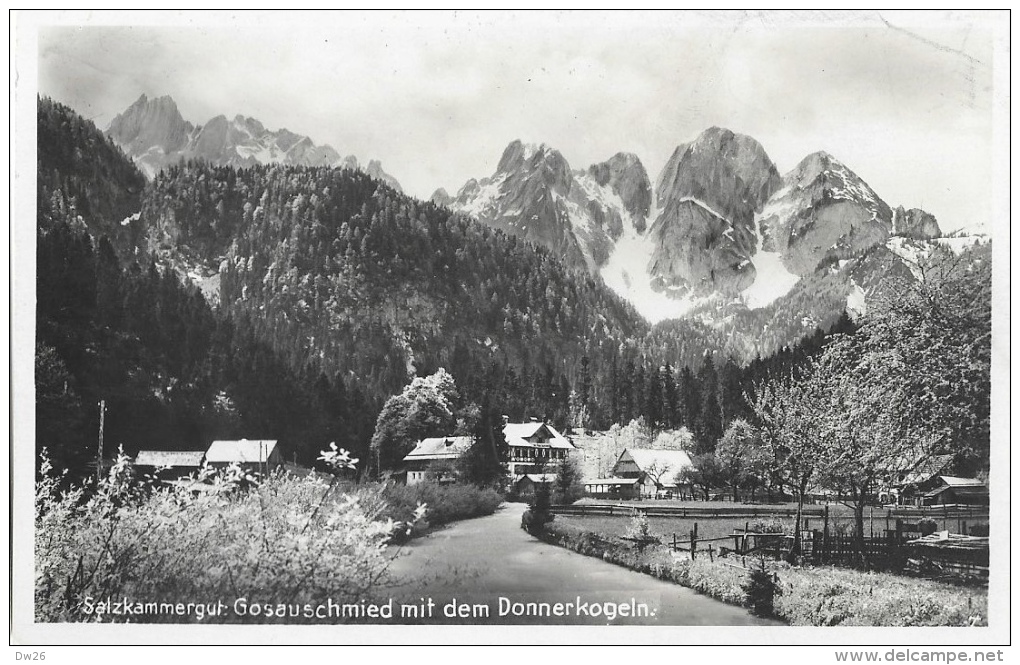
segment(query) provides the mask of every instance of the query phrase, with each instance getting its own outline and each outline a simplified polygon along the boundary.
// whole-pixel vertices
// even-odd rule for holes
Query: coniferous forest
[[[482,404],[485,422],[538,416],[565,430],[570,426],[602,429],[640,417],[656,429],[689,428],[699,450],[712,450],[732,420],[757,418],[747,396],[769,378],[786,376],[822,351],[829,332],[852,333],[857,326],[847,317],[776,354],[744,364],[723,354],[728,342],[717,329],[681,319],[652,327],[596,277],[567,268],[553,253],[431,203],[408,197],[356,170],[270,165],[242,169],[186,161],[161,172],[148,184],[128,158],[89,121],[57,102],[39,99],[38,155],[36,412],[37,444],[74,477],[86,476],[95,460],[100,401],[105,401],[104,444],[110,449],[202,449],[215,438],[279,438],[290,459],[309,465],[330,440],[365,458],[382,405],[412,380],[443,368],[455,378],[461,408]],[[215,288],[201,289],[197,282],[210,277]]]

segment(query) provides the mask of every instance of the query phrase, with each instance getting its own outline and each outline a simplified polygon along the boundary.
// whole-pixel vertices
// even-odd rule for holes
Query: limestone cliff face
[[[765,251],[778,251],[787,269],[796,274],[803,275],[811,273],[824,261],[848,259],[885,242],[892,229],[892,210],[862,179],[835,158],[822,151],[806,157],[790,172],[783,177],[782,188],[769,199],[759,216]]]
[[[575,267],[594,272],[607,261],[615,243],[628,227],[643,229],[650,199],[650,187],[644,168],[635,156],[621,153],[584,171],[574,171],[560,152],[546,145],[530,145],[515,139],[505,149],[493,175],[481,180],[470,179],[447,204],[455,210],[471,216],[481,222],[548,248]],[[442,190],[432,196],[437,203],[447,200]]]
[[[150,99],[144,94],[127,109],[112,121],[106,133],[133,159],[144,172],[150,175],[169,162],[171,157],[182,152],[187,145],[195,128],[183,119],[173,99],[167,96]]]
[[[715,292],[736,293],[754,282],[755,270],[750,260],[757,250],[755,214],[781,183],[778,171],[760,144],[752,138],[719,128],[710,128],[692,142],[678,147],[658,178],[656,196],[660,212],[649,230],[653,251],[649,265],[650,276],[657,287],[679,292],[708,293]]]
[[[934,216],[920,208],[912,208],[906,211],[903,206],[899,206],[893,211],[892,228],[892,235],[918,239],[933,239],[942,236],[941,230]]]
[[[636,229],[642,233],[645,228],[645,222],[650,211],[652,200],[651,186],[647,172],[637,156],[631,153],[617,153],[607,161],[588,167],[588,173],[598,185],[608,188],[620,198],[624,208],[630,215]]]
[[[454,200],[452,196],[447,192],[445,188],[439,188],[434,191],[429,200],[440,206],[449,206]]]

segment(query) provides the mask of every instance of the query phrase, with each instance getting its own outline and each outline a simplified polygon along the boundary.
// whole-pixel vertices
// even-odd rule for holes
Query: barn
[[[215,467],[227,467],[233,464],[237,464],[245,471],[264,474],[269,473],[282,466],[283,462],[282,453],[277,440],[242,440],[221,440],[213,441],[205,455],[209,465]]]
[[[926,487],[918,487],[922,491],[921,498],[922,505],[938,505],[955,504],[988,506],[990,502],[990,494],[987,484],[977,479],[946,476],[939,476]]]
[[[678,484],[676,477],[683,470],[693,466],[689,456],[685,451],[656,449],[628,448],[621,453],[612,471],[613,477],[637,479],[637,494],[641,497],[672,497],[690,494],[690,488],[683,484]]]

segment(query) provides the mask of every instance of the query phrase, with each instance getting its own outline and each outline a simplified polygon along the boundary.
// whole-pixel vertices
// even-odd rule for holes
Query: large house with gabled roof
[[[458,437],[436,437],[422,439],[409,454],[403,458],[406,471],[406,483],[410,485],[422,482],[431,474],[438,482],[448,482],[454,480],[456,476],[455,465],[462,455],[469,449],[473,442],[473,438],[468,435]]]
[[[550,425],[541,421],[533,420],[526,423],[504,423],[503,433],[509,448],[507,463],[507,470],[513,483],[526,474],[554,471],[575,448],[569,440]]]

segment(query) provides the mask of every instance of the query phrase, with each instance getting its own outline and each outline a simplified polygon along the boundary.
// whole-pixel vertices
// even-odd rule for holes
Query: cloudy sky
[[[438,186],[454,192],[469,178],[491,175],[506,144],[515,138],[559,148],[573,168],[583,168],[622,150],[637,153],[654,179],[677,144],[716,124],[758,139],[783,174],[813,150],[829,151],[858,173],[890,204],[924,208],[936,215],[944,229],[990,226],[993,191],[993,29],[1003,15],[936,14],[638,13],[375,13],[368,14],[161,15],[157,26],[149,13],[45,16],[38,32],[38,90],[74,108],[103,127],[141,95],[172,95],[185,118],[199,125],[217,114],[254,116],[271,129],[286,127],[362,160],[376,159],[414,195],[427,198]]]

